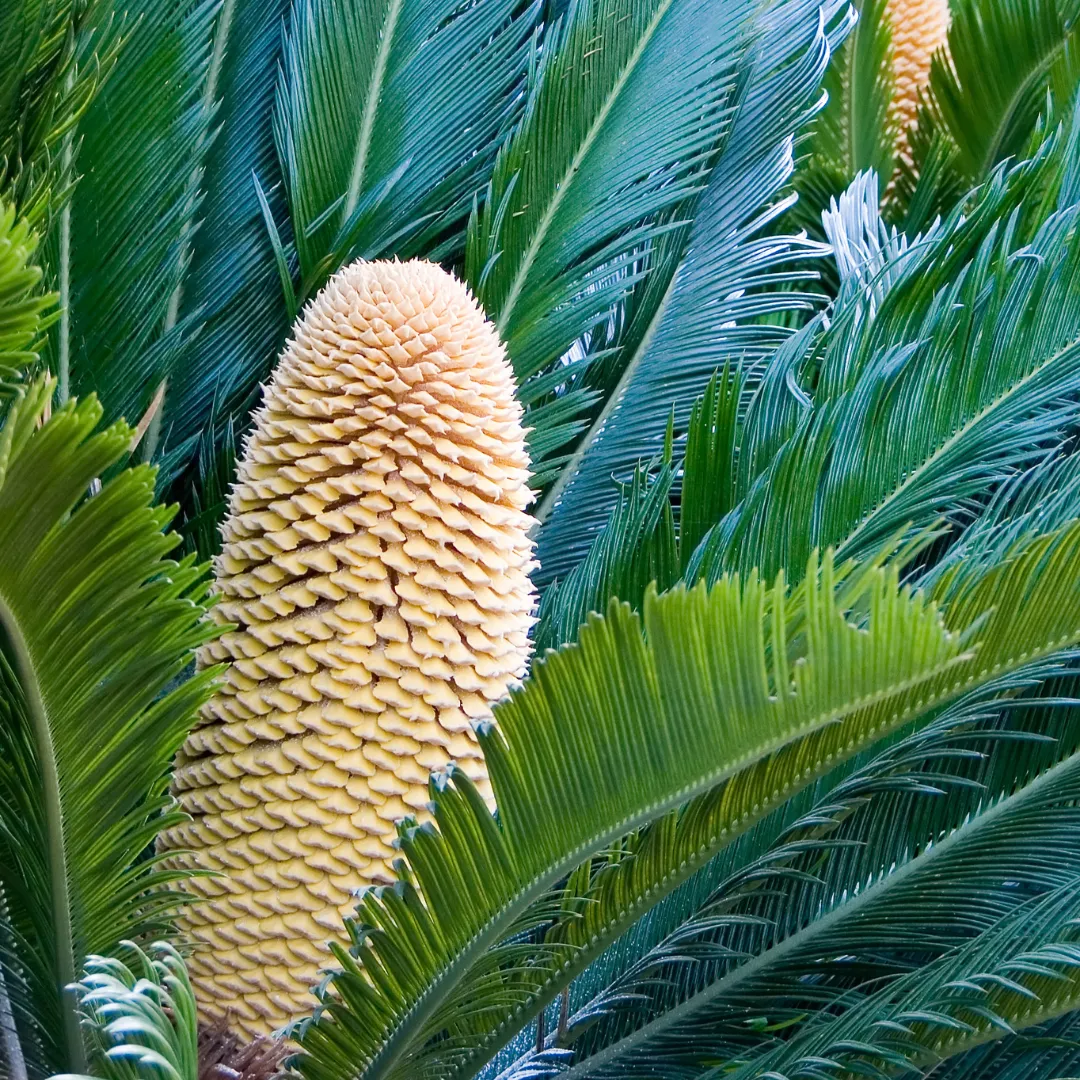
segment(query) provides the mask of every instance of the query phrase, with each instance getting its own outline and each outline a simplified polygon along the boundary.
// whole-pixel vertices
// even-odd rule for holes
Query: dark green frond
[[[109,80],[79,124],[78,184],[64,213],[69,216],[67,239],[62,235],[49,265],[68,311],[54,335],[49,363],[61,380],[61,395],[97,393],[108,418],[140,418],[175,361],[184,326],[174,327],[176,312],[170,306],[188,259],[211,113],[203,95],[211,51],[211,28],[219,0],[175,0],[127,5],[103,6],[102,17],[128,17],[126,41]]]
[[[856,27],[836,52],[825,73],[824,86],[829,99],[799,147],[801,160],[793,180],[800,199],[784,219],[785,226],[792,229],[805,228],[814,237],[822,237],[820,215],[828,206],[831,198],[838,197],[861,172],[872,170],[887,183],[894,172],[899,131],[891,107],[894,85],[892,66],[892,34],[884,0],[864,0],[856,5],[859,15]]]
[[[289,319],[266,226],[257,195],[256,180],[266,194],[278,228],[289,230],[281,177],[273,142],[273,105],[284,39],[283,23],[291,5],[285,0],[222,0],[214,25],[213,43],[204,95],[215,107],[212,123],[214,133],[202,173],[201,186],[204,193],[191,246],[191,263],[182,283],[178,317],[197,319],[200,333],[184,341],[172,367],[162,415],[160,456],[170,477],[185,467],[211,432],[219,438],[230,414],[250,408],[255,388],[267,374],[284,340]]]
[[[338,267],[354,258],[428,251],[432,239],[467,215],[470,201],[491,168],[497,141],[515,114],[515,91],[524,76],[539,7],[516,0],[500,0],[464,6],[454,0],[353,0],[345,4],[319,0],[299,0],[293,5],[277,101],[276,134],[301,276],[299,300],[310,297]]]
[[[17,217],[14,209],[0,204],[0,416],[3,410],[3,403],[13,391],[13,383],[26,371],[35,367],[43,340],[42,335],[50,320],[48,314],[55,304],[56,295],[43,292],[40,286],[42,272],[36,261],[37,238],[25,220]]]
[[[1025,903],[961,949],[872,993],[852,996],[855,1003],[838,1019],[822,1013],[820,1022],[771,1053],[751,1061],[726,1075],[742,1080],[784,1076],[790,1080],[826,1080],[927,1069],[952,1056],[990,1040],[1070,1013],[1080,999],[1080,944],[1077,921],[1076,878],[1052,891]]]
[[[595,998],[578,1004],[563,1045],[574,1045],[573,1075],[649,1075],[657,1062],[677,1063],[688,1071],[717,1059],[738,1060],[770,1049],[772,1030],[790,1032],[816,1013],[841,1009],[852,992],[932,963],[986,929],[1027,899],[1074,880],[1080,866],[1069,854],[1080,821],[1069,805],[1078,770],[1075,753],[1080,743],[1080,709],[1073,699],[1033,699],[1004,708],[978,700],[957,709],[821,793],[818,804],[759,857],[728,876],[693,915]],[[1064,855],[1048,864],[1043,841]]]
[[[354,955],[336,954],[346,970],[330,980],[324,1014],[300,1036],[313,1057],[302,1062],[311,1077],[395,1075],[481,1064],[509,1035],[502,1012],[527,991],[531,1016],[574,974],[565,943],[531,949],[530,966],[509,965],[507,987],[497,975],[516,950],[512,939],[483,955],[514,926],[537,925],[529,910],[563,873],[628,830],[723,778],[686,782],[682,754],[697,775],[707,759],[730,760],[732,742],[748,734],[756,748],[717,795],[723,827],[699,811],[684,818],[690,853],[729,841],[820,770],[949,696],[978,687],[1068,645],[1061,589],[1080,534],[1073,527],[1034,543],[999,572],[972,576],[956,594],[955,625],[968,625],[995,600],[999,607],[965,640],[974,658],[945,660],[938,649],[879,642],[875,626],[893,625],[898,633],[924,636],[929,609],[885,583],[896,578],[870,566],[838,585],[828,560],[785,602],[779,590],[763,590],[752,574],[744,588],[728,578],[711,591],[676,592],[646,602],[647,647],[634,618],[615,605],[607,622],[594,618],[576,645],[539,663],[527,687],[495,710],[500,727],[480,734],[500,811],[497,825],[458,773],[432,787],[437,830],[405,824],[400,841],[410,869],[400,888],[371,894],[362,901]],[[819,716],[826,683],[854,711],[788,743],[779,755],[762,741],[783,710]],[[833,592],[872,614],[866,633],[820,605]],[[912,662],[937,667],[934,676],[885,672],[895,663]],[[681,879],[669,871],[645,893],[654,904]],[[871,691],[844,684],[852,675],[893,689]],[[775,690],[795,678],[801,687],[793,699]],[[831,666],[834,645],[848,657],[841,669]],[[679,793],[670,801],[653,786],[662,774],[662,787]],[[745,729],[741,717],[764,707]],[[410,941],[408,957],[396,944]],[[573,816],[557,809],[572,804]]]
[[[744,49],[750,66],[725,103],[720,151],[690,232],[688,255],[653,312],[649,327],[633,350],[620,358],[619,378],[535,513],[543,524],[538,536],[541,584],[566,574],[582,557],[618,498],[612,478],[628,479],[636,465],[660,452],[670,411],[674,408],[676,427],[685,427],[691,406],[715,370],[727,363],[751,365],[767,356],[788,332],[768,316],[806,309],[811,300],[782,286],[801,277],[789,264],[808,254],[807,246],[791,240],[759,235],[779,208],[770,206],[792,170],[791,132],[811,114],[831,45],[817,7],[796,1],[767,6],[733,43]],[[541,311],[552,298],[542,288],[510,321],[500,316],[519,378],[534,372],[527,342],[548,340],[538,315],[534,331],[525,320],[525,310]],[[633,269],[628,263],[624,276],[581,293],[576,301],[549,309],[562,324],[577,303],[597,312],[609,310],[633,283]],[[590,228],[611,228],[620,220],[609,213]],[[558,276],[551,287],[568,288],[575,278]],[[735,12],[719,5],[715,18],[731,19]],[[501,255],[492,273],[514,266]],[[520,393],[527,404],[533,400],[528,381]],[[646,123],[647,115],[630,114],[635,123]],[[687,96],[677,85],[673,89],[681,103]],[[554,350],[541,358],[546,362],[560,355]],[[515,354],[515,342],[523,333],[526,337]],[[514,199],[533,198],[513,190]],[[683,17],[672,7],[670,18]],[[588,327],[580,321],[575,334]]]
[[[980,218],[980,210],[953,218],[889,259],[897,270],[881,292],[851,280],[830,320],[800,362],[808,396],[789,439],[757,474],[747,454],[740,462],[740,504],[726,528],[711,536],[701,567],[729,566],[796,569],[813,545],[835,544],[845,556],[876,549],[883,539],[906,527],[925,528],[943,515],[962,527],[1000,482],[1055,450],[1077,423],[1073,393],[1080,375],[1080,291],[1078,207],[1052,212],[1029,239],[1019,207]],[[1034,173],[1025,165],[991,183],[983,193],[983,206],[994,207],[1014,182],[1023,190]],[[771,437],[769,413],[754,404],[747,417],[748,443],[762,424]],[[1064,163],[1052,153],[1043,160],[1055,169]]]
[[[908,227],[920,228],[935,214],[948,212],[957,196],[984,180],[995,166],[1009,157],[1025,155],[1038,119],[1050,110],[1060,116],[1068,113],[1080,73],[1076,20],[1080,10],[1073,0],[952,0],[948,50],[933,60],[926,100],[913,136],[913,167],[906,170],[898,185],[898,206],[907,209]]]
[[[942,1080],[1057,1080],[1080,1070],[1080,1017],[1074,1012],[1047,1024],[1026,1029],[1016,1034],[1005,1034],[999,1039],[955,1057],[939,1066],[933,1076]]]

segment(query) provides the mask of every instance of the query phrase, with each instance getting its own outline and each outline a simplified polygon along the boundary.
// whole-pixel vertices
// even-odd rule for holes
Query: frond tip
[[[495,331],[465,286],[436,266],[422,262],[360,262],[338,273],[305,311],[267,389],[231,495],[216,576],[222,599],[214,615],[239,627],[205,650],[202,663],[226,662],[226,675],[178,760],[174,788],[192,820],[166,835],[174,863],[222,872],[193,882],[201,899],[184,915],[184,926],[198,946],[190,964],[204,1019],[215,1021],[231,1011],[244,1035],[267,1033],[311,1009],[310,988],[329,959],[327,938],[346,938],[342,919],[366,885],[391,882],[397,821],[428,812],[428,772],[456,760],[487,797],[491,793],[473,726],[525,671],[532,611],[529,468],[512,374]]]

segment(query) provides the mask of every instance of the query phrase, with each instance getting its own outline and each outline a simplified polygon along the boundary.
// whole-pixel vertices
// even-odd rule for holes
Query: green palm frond
[[[14,208],[0,203],[0,396],[9,397],[14,380],[36,364],[44,330],[48,325],[56,297],[41,290],[42,272],[36,261],[37,237],[24,218],[17,217]]]
[[[682,812],[645,829],[618,859],[600,870],[584,890],[572,880],[565,895],[547,898],[535,906],[534,918],[549,926],[542,942],[529,945],[529,964],[524,973],[514,961],[514,942],[491,951],[487,967],[466,978],[458,996],[463,1012],[489,1007],[494,1015],[490,1030],[521,1023],[617,941],[650,909],[727,847],[747,825],[786,801],[799,786],[867,745],[864,717],[856,717],[801,743],[691,802]],[[1029,685],[1053,673],[1052,668],[1035,671],[1025,665],[1004,665],[1000,677],[983,684],[992,694]],[[989,597],[1003,582],[998,569],[968,596],[968,612],[989,602]],[[513,972],[502,1001],[487,1002],[491,987],[490,968],[501,963]],[[1034,565],[1056,542],[1048,537],[1029,546],[1021,560]],[[981,659],[989,662],[1002,646],[986,643]],[[534,1006],[526,1013],[523,1008],[523,995],[528,988]],[[894,728],[891,721],[876,732],[876,739]],[[935,699],[931,692],[922,699],[924,706]],[[583,1021],[587,1026],[596,1020],[590,1013]],[[817,763],[806,772],[806,761]],[[801,779],[793,784],[792,772]]]
[[[715,370],[730,360],[750,365],[767,357],[789,332],[773,316],[807,309],[813,299],[782,285],[801,280],[795,263],[816,250],[790,239],[759,235],[783,205],[769,207],[792,169],[790,133],[812,113],[821,75],[830,54],[830,39],[824,28],[825,14],[795,3],[779,5],[762,18],[761,35],[741,94],[732,105],[735,117],[696,213],[689,239],[689,252],[636,348],[620,359],[621,371],[605,402],[535,512],[542,524],[538,535],[539,581],[542,585],[571,569],[587,549],[617,498],[611,476],[628,477],[637,463],[660,452],[670,409],[680,427],[686,423],[691,405]],[[527,382],[521,394],[529,402]]]
[[[213,426],[208,427],[200,438],[197,455],[188,474],[178,485],[188,484],[183,505],[183,534],[188,549],[202,556],[219,554],[222,545],[221,523],[226,513],[229,490],[234,478],[237,462],[240,458],[238,437],[234,420],[229,415],[220,431]]]
[[[157,927],[176,899],[170,876],[142,857],[160,827],[174,818],[167,794],[167,768],[208,690],[214,672],[206,672],[170,688],[197,645],[207,639],[205,574],[189,559],[177,564],[166,557],[179,538],[163,533],[171,512],[153,505],[154,472],[147,466],[119,472],[89,499],[87,488],[128,452],[132,432],[124,423],[96,432],[102,409],[93,399],[65,404],[42,426],[37,426],[55,384],[38,380],[10,407],[0,437],[0,613],[5,661],[11,672],[5,683],[7,721],[0,726],[0,881],[17,963],[6,983],[30,988],[15,1014],[21,1041],[36,1048],[51,1071],[84,1067],[74,1003],[59,988],[75,981],[84,955],[113,952],[119,941]]]
[[[837,51],[825,73],[824,86],[829,99],[799,147],[801,160],[793,181],[800,197],[783,222],[790,229],[805,228],[811,235],[822,238],[820,214],[829,206],[830,199],[840,196],[862,171],[872,171],[887,182],[894,172],[899,131],[890,109],[894,87],[892,67],[892,35],[884,0],[866,0],[856,5],[859,15],[858,24]]]
[[[923,588],[948,587],[947,579],[961,566],[990,566],[1006,560],[1028,539],[1054,531],[1076,516],[1080,510],[1080,456],[1065,453],[1047,458],[1030,468],[1013,476],[998,488],[984,509],[930,567],[917,570],[917,578]]]
[[[470,224],[465,274],[505,338],[529,413],[536,483],[554,482],[537,515],[578,522],[541,530],[543,579],[571,568],[614,504],[613,470],[627,480],[638,460],[659,451],[669,402],[687,410],[724,350],[742,347],[739,329],[704,362],[694,364],[704,344],[692,338],[708,310],[728,301],[730,318],[746,320],[770,306],[759,295],[738,303],[732,296],[741,286],[760,291],[780,263],[800,252],[789,244],[752,239],[790,168],[790,131],[811,111],[829,50],[816,5],[794,2],[753,8],[709,5],[707,10],[678,0],[650,5],[571,4],[535,74],[525,120],[501,154],[483,205]],[[711,192],[702,198],[697,232],[683,228],[713,168]],[[611,414],[648,398],[656,408],[624,419]],[[694,252],[673,289],[668,286],[687,241]],[[663,369],[669,381],[659,401],[651,384]],[[773,299],[773,307],[800,307],[805,301],[797,296]],[[583,494],[561,510],[576,481]],[[585,490],[599,498],[599,516],[585,497]],[[686,355],[679,368],[670,359],[681,348]],[[681,319],[687,340],[674,340]],[[577,447],[566,444],[581,431]]]
[[[131,941],[121,942],[116,956],[88,956],[84,973],[76,989],[84,1024],[90,1034],[94,1075],[109,1080],[199,1080],[196,1001],[183,959],[169,943],[160,942],[151,947],[149,955]],[[75,1074],[60,1074],[52,1080],[90,1080]]]
[[[287,239],[291,236],[273,137],[273,105],[284,41],[284,23],[290,7],[288,0],[223,0],[215,20],[212,52],[203,96],[214,103],[213,139],[205,159],[200,186],[205,194],[199,209],[199,224],[192,240],[191,264],[181,283],[178,317],[196,322],[200,330],[180,343],[163,403],[160,454],[167,480],[183,469],[208,436],[222,438],[232,413],[250,408],[254,388],[265,377],[283,341],[288,325],[288,315],[257,191],[263,190],[274,218]]]
[[[978,183],[1000,160],[1023,153],[1038,114],[1046,108],[1047,88],[1064,88],[1065,96],[1058,106],[1067,107],[1080,71],[1074,23],[1080,10],[1072,0],[1012,0],[991,4],[976,0],[951,0],[952,24],[949,37],[949,62],[940,56],[933,65],[929,98],[934,116],[952,138],[957,151],[956,166],[967,183]]]
[[[1032,899],[959,950],[859,1000],[837,1019],[823,1015],[820,1022],[774,1051],[727,1073],[738,1080],[754,1080],[782,1076],[795,1080],[835,1080],[865,1076],[869,1070],[921,1071],[1001,1034],[1040,1024],[1070,1012],[1080,998],[1080,934],[1077,917],[1076,878],[1043,896]]]
[[[723,127],[735,80],[735,59],[750,24],[751,9],[743,4],[710,14],[704,6],[673,0],[637,4],[587,1],[569,4],[563,19],[551,29],[532,75],[525,117],[500,156],[481,210],[470,223],[466,276],[506,341],[520,381],[526,379],[563,354],[583,332],[603,319],[632,283],[632,251],[658,234],[644,223],[697,191]],[[677,68],[668,61],[677,46],[684,64]],[[633,147],[633,153],[611,155],[612,147]]]
[[[274,122],[300,271],[299,302],[311,296],[338,267],[354,258],[430,250],[431,240],[468,213],[469,201],[490,170],[498,139],[515,115],[515,89],[524,78],[539,5],[506,0],[463,6],[450,0],[354,0],[343,5],[320,0],[296,0],[292,11]]]
[[[101,0],[11,0],[0,14],[0,195],[38,229],[46,228],[68,196],[73,181],[71,152],[74,128],[92,100],[115,59],[118,44],[117,28],[101,17]]]
[[[948,712],[930,727],[882,754],[858,773],[825,785],[816,805],[757,859],[732,870],[693,914],[596,997],[577,1004],[562,1045],[575,1048],[569,1075],[649,1075],[658,1062],[677,1063],[688,1071],[717,1059],[736,1060],[771,1047],[770,1027],[789,1034],[815,1013],[842,1008],[849,993],[930,963],[963,944],[1031,896],[1076,879],[1077,865],[1068,853],[1048,865],[1042,839],[1064,853],[1073,851],[1078,819],[1068,803],[1077,772],[1080,710],[1075,700],[1059,697],[1008,710],[978,700]]]
[[[737,719],[753,698],[720,702],[736,685],[743,695],[760,675],[771,686],[811,677],[829,655],[818,605],[837,588],[828,560],[784,605],[782,623],[770,617],[781,595],[764,609],[770,633],[788,626],[805,666],[777,642],[752,661],[763,642],[749,644],[757,632],[727,621],[761,617],[754,575],[743,588],[727,578],[712,591],[673,592],[645,603],[648,643],[643,654],[635,617],[613,605],[608,621],[592,620],[577,645],[538,664],[528,687],[495,710],[501,728],[480,734],[501,814],[497,826],[458,775],[432,789],[437,830],[404,826],[400,842],[410,867],[400,889],[369,895],[360,905],[356,958],[337,953],[345,971],[331,977],[325,1012],[300,1037],[313,1056],[302,1065],[314,1077],[365,1075],[419,1075],[421,1068],[475,1068],[511,1034],[502,1013],[509,1008],[517,1025],[538,1011],[571,976],[581,942],[532,944],[528,966],[516,965],[513,935],[550,917],[546,890],[570,867],[643,821],[616,808],[624,800],[652,818],[719,781],[682,783],[674,755],[704,723],[704,742],[693,750],[695,772],[743,729]],[[888,696],[797,740],[776,755],[760,741],[771,724],[762,716],[753,722],[756,764],[745,763],[704,805],[680,816],[678,861],[653,882],[642,880],[657,864],[647,861],[638,880],[646,900],[623,909],[631,922],[734,836],[815,775],[825,760],[833,764],[943,698],[984,684],[1066,646],[1071,638],[1049,611],[1061,601],[1059,568],[1071,559],[1080,533],[1072,526],[1033,543],[1010,563],[966,584],[957,594],[956,625],[967,625],[998,605],[970,640],[978,659],[955,659],[916,689],[900,689],[910,677],[890,675]],[[876,649],[874,625],[899,598],[872,564],[838,587],[850,599],[863,595],[874,615],[859,649]],[[653,768],[679,790],[673,801],[645,795]],[[847,650],[856,644],[843,620],[831,624]],[[817,710],[808,683],[798,695],[799,709]],[[848,663],[843,670],[878,680],[865,663]],[[833,684],[848,703],[866,692]],[[1021,645],[1013,634],[1021,626],[1034,637]],[[888,666],[905,651],[893,643]],[[570,803],[576,810],[569,818],[555,809]],[[780,694],[766,710],[788,706]],[[724,726],[713,727],[706,718],[723,716]],[[408,957],[394,943],[411,941]],[[483,955],[509,932],[512,938]],[[509,983],[497,977],[505,964]],[[554,723],[559,737],[544,733]]]
[[[76,165],[80,177],[60,224],[60,238],[49,263],[66,313],[54,335],[49,363],[60,379],[61,395],[97,393],[109,419],[142,417],[174,361],[181,331],[171,304],[188,258],[211,114],[203,93],[211,52],[211,25],[219,0],[190,0],[166,4],[146,0],[139,4],[102,4],[101,19],[126,17],[126,40],[108,81],[79,123]]]
[[[1002,480],[1051,453],[1066,439],[1077,419],[1070,395],[1078,377],[1077,350],[1080,346],[1080,294],[1076,290],[1080,208],[1072,205],[1051,211],[1041,225],[1026,226],[1017,212],[955,215],[895,258],[899,272],[883,296],[854,283],[843,293],[827,329],[808,337],[792,371],[767,380],[749,411],[739,465],[739,505],[706,542],[697,569],[712,574],[719,567],[796,568],[813,545],[835,544],[844,556],[857,556],[905,526],[922,529],[944,515],[961,527]],[[997,206],[1013,182],[1023,190],[1038,172],[1026,164],[988,184],[982,195],[985,206]],[[775,426],[769,407],[770,394],[788,400],[791,436],[773,453]],[[787,379],[802,380],[811,392],[800,406],[789,389]],[[1057,154],[1046,154],[1043,166],[1063,167]],[[765,454],[753,445],[763,431]],[[1066,162],[1077,151],[1068,144]]]

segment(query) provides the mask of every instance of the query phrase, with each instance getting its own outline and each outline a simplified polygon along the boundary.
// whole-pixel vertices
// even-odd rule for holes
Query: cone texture
[[[910,164],[908,129],[917,119],[920,92],[926,88],[930,77],[932,55],[946,43],[950,20],[948,0],[888,0],[885,10],[890,21],[892,40],[894,89],[890,115],[899,130],[897,155]]]
[[[205,649],[199,662],[227,664],[219,690],[184,746],[175,771],[175,792],[193,820],[171,830],[163,840],[174,865],[218,870],[225,876],[192,881],[199,900],[184,912],[181,925],[196,946],[191,971],[205,1022],[228,1016],[243,1035],[257,1037],[311,1010],[309,990],[330,961],[327,939],[344,937],[342,920],[363,885],[391,882],[395,822],[406,815],[425,816],[428,773],[454,759],[490,799],[483,762],[472,727],[525,671],[533,606],[527,455],[512,375],[496,333],[464,286],[433,264],[384,262],[352,265],[335,276],[305,311],[264,395],[230,498],[216,574],[221,599],[214,617],[239,626]]]

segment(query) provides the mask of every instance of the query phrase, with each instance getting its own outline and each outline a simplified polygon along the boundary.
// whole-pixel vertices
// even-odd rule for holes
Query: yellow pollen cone
[[[472,728],[526,671],[532,613],[529,464],[513,377],[498,336],[464,285],[435,265],[416,261],[357,263],[339,272],[305,310],[264,393],[229,502],[216,578],[221,600],[213,615],[239,627],[204,649],[200,664],[226,663],[225,675],[176,762],[174,790],[191,821],[171,829],[162,840],[174,866],[220,871],[191,883],[198,900],[182,913],[181,926],[195,947],[190,966],[204,1021],[229,1016],[237,1032],[254,1038],[312,1010],[310,989],[331,959],[326,941],[344,938],[343,919],[361,886],[390,882],[396,820],[426,813],[428,772],[454,759],[490,799],[484,764]]]

